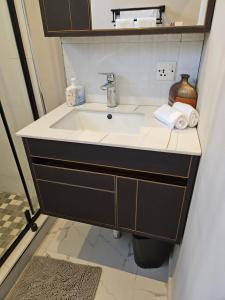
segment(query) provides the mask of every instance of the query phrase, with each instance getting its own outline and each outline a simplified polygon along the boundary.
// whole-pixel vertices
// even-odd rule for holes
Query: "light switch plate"
[[[157,80],[164,81],[174,81],[175,77],[176,69],[176,62],[159,62],[157,65]]]

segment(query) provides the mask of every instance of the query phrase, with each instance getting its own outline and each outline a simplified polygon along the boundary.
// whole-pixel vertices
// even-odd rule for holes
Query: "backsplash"
[[[100,90],[100,86],[105,83],[106,79],[104,76],[97,74],[100,72],[115,72],[118,77],[118,85],[119,103],[124,104],[157,105],[167,103],[168,96],[171,85],[180,78],[180,73],[189,73],[191,77],[190,83],[195,83],[197,78],[204,38],[204,34],[176,34],[174,35],[146,35],[132,36],[98,37],[62,38],[62,43],[67,81],[70,85],[70,78],[76,76],[85,87],[88,102],[106,102],[106,92]],[[157,81],[156,77],[157,63],[162,61],[177,62],[175,81]]]

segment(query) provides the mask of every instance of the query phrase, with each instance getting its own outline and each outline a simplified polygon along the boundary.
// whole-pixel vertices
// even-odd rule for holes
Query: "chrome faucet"
[[[107,77],[107,83],[101,86],[100,88],[105,91],[107,91],[107,107],[112,108],[117,106],[117,101],[116,84],[116,77],[115,73],[99,73],[99,74],[108,76]]]

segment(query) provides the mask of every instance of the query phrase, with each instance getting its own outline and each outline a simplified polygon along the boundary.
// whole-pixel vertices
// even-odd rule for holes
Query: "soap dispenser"
[[[72,78],[71,79],[71,84],[70,86],[66,88],[66,102],[68,106],[75,106],[80,105],[84,103],[85,103],[85,91],[84,86],[78,83],[77,79],[74,77]]]

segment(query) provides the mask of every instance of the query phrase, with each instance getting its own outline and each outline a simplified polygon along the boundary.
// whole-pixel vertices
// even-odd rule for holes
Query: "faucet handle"
[[[101,75],[106,75],[107,77],[107,81],[110,82],[114,82],[115,80],[116,75],[115,74],[114,72],[107,72],[103,73],[98,73]]]

